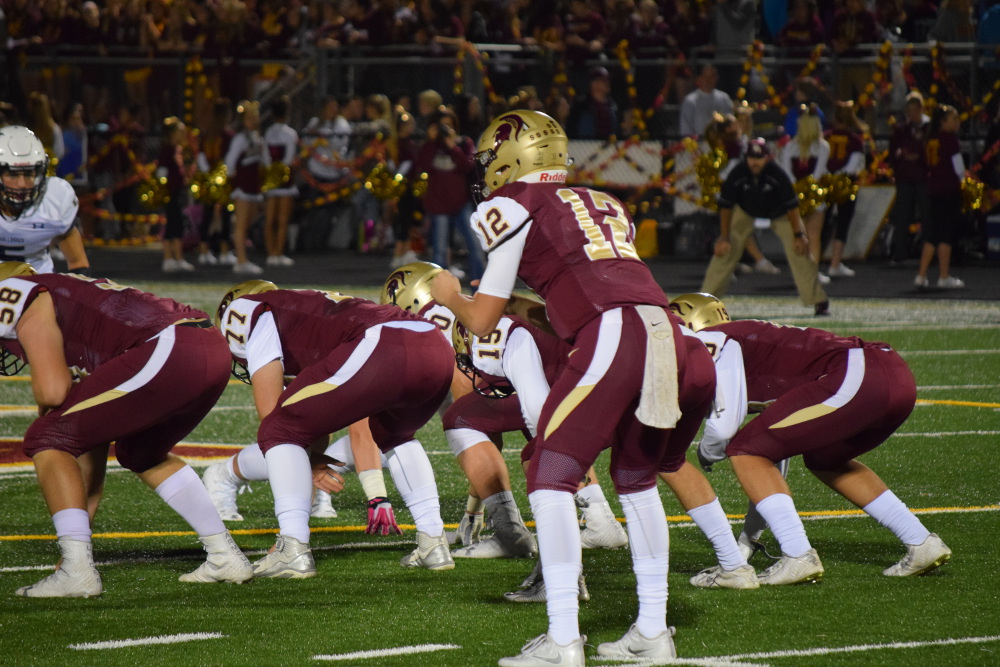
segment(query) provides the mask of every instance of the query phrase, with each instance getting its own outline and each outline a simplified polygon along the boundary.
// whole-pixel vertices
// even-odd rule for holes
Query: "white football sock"
[[[215,509],[207,490],[197,473],[190,466],[185,465],[157,486],[155,490],[158,495],[187,522],[200,537],[226,532],[225,526]]]
[[[433,537],[443,535],[444,525],[440,513],[440,503],[433,470],[425,451],[418,441],[412,440],[392,449],[386,456],[386,462],[394,483],[413,517],[417,530]]]
[[[92,541],[92,531],[88,512],[84,509],[70,508],[59,511],[52,515],[52,519],[57,537],[67,537],[74,540],[88,543]]]
[[[636,627],[646,637],[656,637],[667,630],[666,616],[667,604],[667,577],[669,565],[669,533],[664,509],[656,487],[647,490],[619,496],[627,522],[630,547],[637,584],[639,607]]]
[[[712,544],[721,567],[725,570],[732,570],[747,564],[746,560],[740,552],[732,529],[717,497],[712,502],[689,510],[688,514],[709,540]]]
[[[578,582],[582,569],[582,550],[575,503],[571,493],[556,490],[540,489],[530,494],[529,499],[536,524],[537,539],[545,584],[549,622],[549,634],[555,643],[566,646],[580,637],[578,615],[579,609]]]
[[[254,443],[241,450],[236,456],[237,462],[243,479],[250,481],[264,481],[268,479],[268,472],[266,460],[258,444]],[[241,481],[232,471],[231,461],[227,468],[232,476],[234,481]]]
[[[881,524],[890,530],[905,544],[913,546],[922,544],[931,533],[895,494],[891,490],[887,490],[862,509]]]
[[[811,546],[805,532],[803,524],[797,513],[792,499],[789,495],[781,493],[775,493],[757,503],[757,510],[771,529],[781,548],[782,553],[791,557],[798,557],[810,550]]]
[[[576,495],[589,503],[594,502],[598,503],[607,501],[602,488],[599,484],[591,484],[578,491]]]
[[[275,514],[279,524],[279,533],[293,538],[305,544],[310,541],[309,520],[312,503],[312,472],[307,451],[302,447],[292,444],[283,444],[271,448],[265,455],[275,506]]]

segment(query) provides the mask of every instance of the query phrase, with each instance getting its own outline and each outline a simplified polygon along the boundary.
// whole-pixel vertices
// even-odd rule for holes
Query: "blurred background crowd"
[[[735,138],[724,148],[726,126],[742,136],[761,135],[779,146],[795,137],[800,104],[816,111],[826,132],[839,107],[850,103],[864,149],[864,170],[850,176],[862,184],[893,184],[908,95],[920,93],[926,125],[938,107],[954,108],[968,176],[964,198],[969,251],[986,252],[986,219],[1000,187],[998,110],[1000,6],[986,0],[651,0],[46,0],[3,0],[4,65],[0,79],[1,122],[26,124],[38,134],[53,158],[54,172],[73,183],[81,197],[81,219],[86,239],[99,243],[145,242],[161,228],[168,191],[156,179],[167,138],[182,123],[185,133],[171,140],[184,168],[185,200],[185,248],[207,262],[228,256],[233,244],[229,216],[251,216],[245,243],[261,251],[276,242],[270,229],[282,226],[283,249],[268,248],[268,259],[337,247],[384,252],[396,263],[416,255],[453,265],[452,251],[474,278],[482,266],[459,222],[472,206],[465,192],[475,143],[489,119],[509,107],[544,110],[562,122],[572,140],[655,143],[663,159],[663,173],[618,193],[634,208],[651,205],[660,218],[676,216],[684,163],[702,193],[687,197],[697,208],[717,193],[719,174],[706,174],[704,156],[740,159]],[[262,171],[260,193],[291,197],[290,211],[269,202],[241,214],[230,194],[213,180],[235,135],[264,136],[275,123],[294,131],[294,156],[269,155],[268,164],[283,162],[287,169]],[[258,122],[246,124],[247,104],[255,105]],[[919,210],[905,228],[919,232]]]

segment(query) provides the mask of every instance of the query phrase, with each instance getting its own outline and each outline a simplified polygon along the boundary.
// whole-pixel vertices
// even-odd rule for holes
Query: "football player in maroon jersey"
[[[452,348],[433,324],[397,308],[339,294],[313,290],[280,290],[271,282],[251,279],[234,287],[224,297],[218,309],[216,322],[229,344],[230,352],[252,385],[255,404],[261,421],[257,439],[266,461],[280,531],[274,550],[253,565],[255,577],[310,578],[317,572],[309,544],[309,522],[313,483],[327,491],[341,491],[344,481],[324,463],[317,464],[318,479],[313,475],[308,448],[331,433],[367,422],[375,442],[390,460],[398,448],[414,441],[414,434],[434,414],[449,389],[455,363]],[[437,488],[431,471],[413,486],[408,503],[417,525],[417,549],[402,559],[403,566],[445,570],[455,567],[443,531]],[[387,502],[384,495],[369,502],[369,526]]]
[[[620,640],[599,645],[598,653],[605,657],[667,660],[675,655],[672,633],[666,622],[668,535],[664,509],[656,488],[657,472],[676,470],[711,403],[715,388],[713,364],[706,350],[679,344],[679,320],[667,311],[667,298],[635,251],[633,222],[622,204],[613,196],[588,188],[567,186],[568,144],[564,129],[552,118],[534,111],[511,111],[496,118],[481,137],[476,158],[482,173],[475,189],[481,200],[470,222],[490,260],[475,296],[463,296],[459,280],[445,271],[431,283],[432,296],[478,337],[494,331],[518,277],[546,301],[548,315],[556,334],[576,348],[545,401],[539,420],[535,451],[528,468],[528,487],[547,590],[549,632],[526,644],[520,655],[500,660],[501,666],[584,665],[583,642],[578,623],[578,578],[582,568],[580,535],[572,493],[603,448],[612,448],[611,475],[626,515],[639,601],[638,620]]]
[[[87,509],[88,484],[76,460],[115,441],[115,455],[122,466],[134,472],[195,529],[209,556],[197,570],[179,577],[184,582],[246,581],[252,578],[252,568],[226,530],[196,472],[169,451],[204,418],[227,386],[230,365],[224,339],[213,330],[207,314],[176,302],[107,281],[62,274],[36,274],[29,265],[18,262],[0,263],[0,350],[4,375],[17,371],[20,360],[30,365],[32,388],[40,413],[24,435],[24,453],[31,457],[54,524],[62,557],[61,568],[36,584],[17,589],[17,594],[28,597],[90,597],[102,594],[102,581],[93,563],[91,522]],[[91,468],[102,478],[106,458]]]
[[[721,419],[709,418],[700,448],[700,459],[711,462],[729,457],[739,481],[781,545],[782,558],[758,576],[761,584],[779,585],[811,582],[820,579],[825,572],[816,552],[809,543],[786,482],[775,463],[800,454],[807,468],[821,481],[892,531],[907,547],[906,557],[882,572],[888,576],[923,575],[948,561],[952,552],[936,534],[930,532],[873,471],[855,458],[881,445],[905,421],[916,403],[916,384],[907,364],[888,344],[838,336],[820,329],[782,326],[758,320],[731,321],[721,301],[708,294],[685,294],[674,299],[670,306],[718,356],[731,348],[739,362],[727,368],[717,365],[719,387],[746,387],[742,398],[726,400],[728,414]],[[740,429],[748,402],[771,403],[762,414]]]

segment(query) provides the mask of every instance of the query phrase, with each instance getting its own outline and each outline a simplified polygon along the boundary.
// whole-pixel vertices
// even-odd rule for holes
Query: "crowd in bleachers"
[[[712,84],[704,87],[701,73],[709,52],[745,60],[748,44],[765,42],[800,64],[770,74],[775,81],[784,77],[781,103],[793,117],[802,101],[831,110],[836,100],[859,100],[877,72],[862,48],[885,41],[999,42],[996,7],[967,0],[944,0],[939,8],[926,0],[833,1],[675,0],[506,0],[500,3],[470,0],[320,0],[315,2],[164,0],[111,0],[106,2],[6,0],[3,5],[8,36],[5,120],[31,126],[57,161],[57,174],[71,177],[82,196],[88,237],[108,241],[142,237],[159,216],[156,207],[143,207],[139,193],[152,174],[144,166],[155,162],[164,116],[185,115],[193,132],[188,153],[193,162],[206,139],[242,129],[228,119],[238,98],[255,96],[244,76],[227,77],[238,92],[227,97],[225,64],[240,57],[283,58],[314,55],[317,49],[390,46],[424,54],[457,54],[473,43],[518,44],[549,64],[541,70],[553,75],[540,86],[506,84],[473,93],[442,89],[436,100],[418,102],[418,90],[386,90],[376,94],[296,103],[290,122],[299,132],[299,152],[290,176],[301,192],[291,242],[301,248],[322,245],[396,246],[395,257],[411,257],[410,228],[424,226],[420,241],[435,241],[413,202],[385,192],[371,178],[374,166],[386,164],[391,173],[413,171],[421,148],[440,125],[442,110],[466,156],[489,116],[516,105],[545,111],[564,124],[571,139],[601,139],[642,135],[643,112],[671,101],[676,112],[666,136],[701,136],[713,111],[725,114],[746,106],[754,72],[721,61]],[[92,54],[200,54],[214,70],[212,82],[197,89],[195,114],[148,104],[156,76],[139,61],[117,80],[101,67],[37,68],[16,72],[17,66],[51,50]],[[349,217],[371,222],[366,229],[353,224],[337,238],[336,229],[310,229],[319,209],[326,226],[331,209],[343,209],[349,201]],[[658,69],[655,81],[624,79],[626,59],[637,62],[647,57],[666,58],[672,64]],[[878,98],[881,119],[902,111],[904,90]],[[769,137],[794,136],[771,98],[763,104],[775,117]],[[834,68],[807,72],[820,44],[827,55],[845,59]],[[929,106],[948,101],[967,111],[942,81],[937,100],[928,98]],[[983,128],[992,108],[984,105],[971,119]],[[218,222],[201,230],[201,239],[219,238]],[[974,153],[992,158],[989,141],[974,146]],[[692,116],[686,112],[711,97],[713,105]],[[468,201],[451,211],[431,212],[455,219]],[[862,106],[858,112],[875,121],[873,109]],[[290,82],[298,81],[293,69],[284,68]],[[272,121],[265,103],[263,128]],[[869,143],[869,164],[876,155],[874,144]],[[369,148],[376,139],[381,143],[374,156]],[[484,80],[498,69],[483,68]],[[883,140],[893,130],[882,124]],[[467,268],[478,271],[474,256]]]

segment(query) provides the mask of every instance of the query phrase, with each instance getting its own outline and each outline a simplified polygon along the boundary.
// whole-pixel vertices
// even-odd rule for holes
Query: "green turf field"
[[[838,300],[833,319],[801,318],[802,308],[790,299],[735,297],[727,304],[733,317],[758,317],[790,324],[819,325],[841,333],[890,342],[908,361],[917,379],[919,403],[898,434],[863,459],[954,551],[953,561],[934,574],[916,579],[890,579],[880,572],[905,554],[896,538],[821,485],[794,460],[788,479],[809,535],[827,570],[819,585],[741,591],[696,589],[687,578],[715,562],[710,546],[661,484],[671,529],[669,624],[675,626],[680,665],[1000,665],[1000,512],[1000,307],[988,302]],[[181,584],[176,577],[197,567],[204,554],[185,524],[131,474],[117,469],[109,473],[105,499],[95,525],[94,551],[104,582],[104,595],[90,600],[16,599],[13,590],[47,575],[58,557],[52,527],[30,466],[0,465],[0,664],[189,665],[292,665],[337,660],[338,664],[392,666],[491,666],[546,629],[545,606],[504,603],[502,592],[515,589],[534,564],[525,560],[460,560],[451,572],[407,571],[397,563],[412,547],[413,527],[405,525],[402,539],[365,536],[365,498],[355,477],[334,501],[339,518],[313,521],[318,576],[303,581],[258,580],[242,586]],[[584,552],[584,567],[592,599],[581,605],[581,627],[591,645],[618,638],[634,620],[636,600],[628,550]],[[184,443],[241,445],[255,440],[256,424],[248,386],[233,382],[207,420]],[[239,499],[245,522],[229,524],[237,542],[253,561],[271,545],[276,524],[267,483],[258,483]],[[466,485],[436,423],[419,433],[436,469],[445,523],[453,530],[465,506]],[[0,381],[0,439],[18,439],[32,419],[31,387],[22,379]],[[226,286],[150,283],[136,286],[213,311]],[[727,463],[708,475],[737,525],[747,504]],[[531,520],[521,476],[515,472],[520,440],[509,439],[506,453],[523,515]],[[390,496],[401,525],[411,520],[390,482]],[[591,647],[588,665],[617,664],[599,659]],[[374,290],[344,288],[345,292],[374,297]],[[767,558],[759,553],[751,563],[763,570]],[[216,459],[189,458],[198,469]]]

